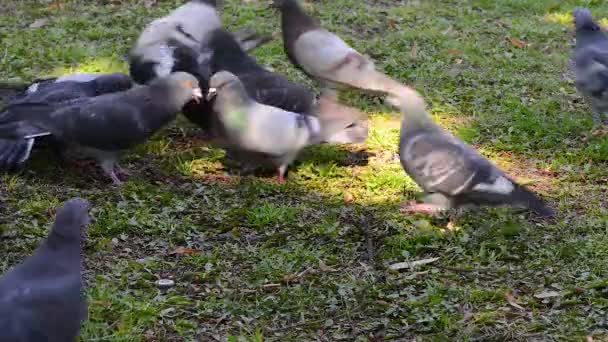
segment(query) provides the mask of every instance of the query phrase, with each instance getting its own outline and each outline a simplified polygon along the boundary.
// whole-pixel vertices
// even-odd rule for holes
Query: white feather
[[[515,188],[512,182],[503,176],[499,176],[494,182],[490,184],[486,183],[480,183],[474,186],[472,190],[478,191],[503,194],[506,195],[511,193]]]
[[[196,2],[189,2],[176,9],[167,16],[155,20],[146,27],[138,39],[133,52],[135,55],[144,56],[146,60],[156,61],[160,61],[164,55],[160,48],[167,45],[167,43],[170,39],[174,39],[185,45],[195,49],[200,48],[200,44],[204,41],[210,32],[221,27],[221,20],[215,8],[207,4]],[[187,37],[176,29],[179,25],[182,30],[190,35],[195,41]]]
[[[26,91],[29,95],[30,94],[37,92],[39,87],[40,83],[36,82],[38,83],[32,83],[34,84],[30,85]]]

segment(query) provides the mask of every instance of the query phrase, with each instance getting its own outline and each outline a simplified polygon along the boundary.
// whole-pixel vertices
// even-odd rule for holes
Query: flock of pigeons
[[[48,145],[63,159],[72,151],[94,158],[115,184],[120,185],[118,159],[122,152],[143,142],[182,113],[201,128],[211,141],[242,162],[243,168],[268,162],[276,168],[279,182],[283,182],[288,167],[306,146],[323,143],[361,143],[367,138],[367,122],[364,113],[339,103],[336,90],[344,86],[386,95],[387,102],[402,111],[400,157],[403,168],[427,194],[422,203],[410,202],[405,211],[429,213],[481,205],[523,207],[541,216],[554,216],[553,210],[531,191],[518,184],[472,148],[434,123],[427,111],[425,102],[418,92],[378,71],[370,59],[356,51],[336,35],[322,28],[319,22],[304,12],[296,0],[274,0],[274,5],[281,13],[284,48],[289,60],[321,85],[321,95],[317,100],[311,90],[261,66],[247,52],[270,39],[250,32],[231,33],[223,29],[214,0],[192,0],[147,26],[137,41],[130,56],[130,76],[118,73],[105,75],[78,74],[36,81],[11,101],[0,113],[0,168],[6,171],[22,168],[35,146]],[[57,211],[55,225],[46,240],[32,256],[0,278],[0,341],[66,341],[75,339],[87,311],[81,278],[82,262],[81,236],[89,220],[87,201],[74,198]],[[585,8],[574,11],[577,31],[576,64],[577,86],[590,100],[597,117],[608,108],[608,38]]]

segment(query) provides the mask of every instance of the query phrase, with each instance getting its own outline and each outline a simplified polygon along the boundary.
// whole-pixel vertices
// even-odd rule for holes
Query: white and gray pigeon
[[[311,77],[316,78],[327,88],[334,88],[339,85],[352,87],[370,91],[397,95],[402,91],[404,86],[399,82],[377,70],[372,60],[358,52],[350,46],[335,34],[324,29],[316,19],[308,15],[301,7],[297,0],[274,0],[274,6],[281,11],[281,21],[284,49],[290,61]]]
[[[424,212],[430,214],[445,210],[481,206],[501,206],[505,205],[530,209],[541,216],[554,216],[553,211],[536,195],[510,178],[502,171],[472,148],[437,125],[427,113],[424,99],[414,90],[410,89],[407,93],[402,93],[402,97],[392,99],[392,103],[399,106],[402,114],[400,145],[400,158],[403,168],[426,193],[422,204],[410,203],[405,212]]]
[[[245,87],[238,77],[227,71],[222,71],[213,75],[210,81],[209,97],[215,97],[214,109],[217,113],[222,126],[226,143],[233,147],[244,151],[259,153],[269,157],[278,170],[278,183],[284,183],[284,176],[288,167],[296,158],[301,150],[307,146],[320,143],[337,132],[342,131],[347,123],[361,119],[364,114],[352,108],[347,107],[335,102],[332,98],[322,95],[318,103],[315,115],[309,115],[291,112],[280,108],[259,103],[250,97]]]
[[[42,80],[38,80],[27,86],[26,90],[19,94],[9,103],[12,105],[25,102],[43,102],[56,103],[81,98],[87,98],[115,92],[124,91],[131,88],[133,84],[129,76],[121,73],[114,73],[110,74],[75,74]],[[20,168],[29,158],[34,144],[40,145],[36,138],[14,140],[0,139],[0,170],[9,171]],[[41,139],[49,141],[51,146],[58,152],[62,147],[50,139]],[[0,121],[4,115],[12,115],[0,109]]]
[[[177,72],[165,77],[157,79],[144,86],[137,86],[126,91],[113,93],[90,98],[80,98],[59,103],[39,102],[22,102],[7,107],[8,114],[0,118],[0,138],[9,139],[27,139],[40,136],[51,135],[67,147],[72,147],[97,160],[103,170],[117,186],[122,183],[115,174],[116,163],[122,152],[136,145],[143,143],[151,136],[173,120],[186,103],[199,100],[203,96],[198,81],[194,76],[184,72]]]
[[[573,11],[576,30],[576,45],[574,51],[574,56],[576,80],[576,85],[579,90],[589,102],[593,111],[593,120],[595,125],[601,124],[608,109],[608,35],[598,24],[594,22],[592,14],[588,9],[578,8]]]
[[[130,64],[130,74],[134,81],[140,84],[145,84],[158,77],[163,77],[173,72],[184,71],[196,76],[200,81],[209,79],[210,71],[202,67],[207,65],[206,61],[210,56],[210,52],[205,49],[208,34],[213,31],[222,27],[221,19],[216,8],[216,0],[191,0],[174,10],[166,16],[155,20],[148,24],[139,37],[129,56]],[[245,30],[234,34],[243,48],[249,50],[254,48],[270,40],[270,37],[262,37],[249,30]]]
[[[55,222],[47,238],[32,255],[0,277],[0,341],[20,341],[24,342],[45,341],[74,341],[79,334],[82,322],[87,318],[87,302],[83,290],[81,267],[83,260],[81,242],[85,228],[89,224],[88,201],[76,198],[67,202],[58,210]]]

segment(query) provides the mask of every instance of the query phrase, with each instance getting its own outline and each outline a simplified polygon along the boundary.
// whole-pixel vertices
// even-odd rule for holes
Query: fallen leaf
[[[516,46],[518,48],[524,48],[528,46],[529,44],[519,39],[515,38],[509,38],[509,42],[510,41],[512,45]]]
[[[29,28],[34,28],[32,29],[40,28],[46,26],[49,22],[49,20],[45,18],[35,20],[31,25],[30,23]]]
[[[344,202],[349,203],[355,202],[354,201],[354,197],[351,193],[347,192],[345,192],[344,197]]]
[[[462,51],[461,50],[453,49],[448,49],[446,52],[449,54],[453,55],[457,55],[462,54]]]
[[[418,50],[417,43],[415,42],[414,41],[410,54],[412,60],[416,60],[417,58],[417,54]]]
[[[319,269],[323,272],[337,272],[337,270],[331,267],[327,266],[323,260],[319,260]]]
[[[515,299],[511,292],[507,292],[506,294],[505,292],[505,297],[509,305],[513,306],[515,308],[520,310],[525,311],[525,308],[518,304]]]
[[[199,255],[203,254],[203,251],[197,250],[192,249],[183,247],[179,247],[173,251],[168,254],[171,255],[189,255],[187,256]]]
[[[396,29],[396,21],[394,19],[390,19],[389,18],[388,23],[389,28],[394,29],[392,30]]]
[[[440,259],[440,258],[436,257],[438,258],[431,258],[413,261],[411,262],[402,262],[390,265],[388,269],[395,270],[399,270],[409,268],[414,268],[418,266],[429,264],[434,262]]]
[[[560,293],[555,291],[544,291],[542,292],[533,296],[539,299],[542,299],[554,297],[559,297],[560,295]]]

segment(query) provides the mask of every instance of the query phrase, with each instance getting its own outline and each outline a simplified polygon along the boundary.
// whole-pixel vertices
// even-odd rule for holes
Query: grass
[[[182,119],[125,157],[123,165],[134,174],[120,191],[93,169],[65,169],[43,152],[34,156],[29,168],[20,174],[1,176],[0,272],[26,257],[46,234],[56,204],[77,195],[91,200],[94,222],[89,229],[88,253],[90,314],[81,336],[83,341],[283,341],[478,340],[584,340],[587,335],[606,340],[608,301],[608,199],[606,195],[608,136],[591,136],[591,109],[581,100],[567,71],[572,32],[570,13],[575,4],[589,6],[600,19],[608,17],[603,1],[465,0],[388,1],[384,0],[321,0],[307,6],[324,24],[374,60],[388,74],[416,87],[430,102],[434,118],[514,176],[545,196],[561,214],[554,223],[531,223],[521,212],[498,209],[485,210],[445,220],[398,214],[399,203],[414,198],[419,189],[404,173],[397,159],[398,115],[383,105],[381,99],[345,91],[344,100],[371,113],[371,133],[367,144],[359,146],[322,146],[309,148],[290,172],[288,185],[278,187],[269,176],[226,177],[223,152],[193,139],[197,130]],[[14,81],[73,72],[126,71],[125,55],[145,24],[175,7],[182,1],[64,1],[61,10],[30,0],[0,4],[0,79]],[[262,2],[225,1],[224,20],[230,30],[252,26],[267,33],[278,29],[278,17]],[[289,65],[278,39],[254,52],[259,61],[301,83],[315,85]],[[387,266],[397,262],[437,258],[437,262],[393,272]],[[173,278],[177,285],[167,291],[158,290],[153,282],[160,278]],[[36,30],[27,26],[39,18],[49,18],[48,24]],[[179,246],[200,252],[172,254]]]

